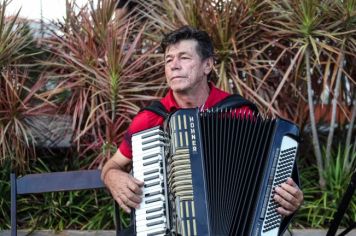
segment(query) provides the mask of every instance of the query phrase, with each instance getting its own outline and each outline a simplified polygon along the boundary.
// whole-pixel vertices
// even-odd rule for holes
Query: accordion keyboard
[[[165,200],[164,181],[163,173],[164,171],[163,165],[165,141],[163,132],[157,127],[133,135],[132,139],[133,161],[133,175],[135,178],[144,182],[142,201],[138,209],[135,210],[135,215],[136,235],[164,235],[167,229],[166,204]]]

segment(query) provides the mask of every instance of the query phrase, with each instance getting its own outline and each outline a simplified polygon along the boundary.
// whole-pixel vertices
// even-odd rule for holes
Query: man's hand
[[[277,211],[282,215],[286,216],[290,215],[296,211],[301,205],[303,202],[304,197],[302,192],[294,181],[290,178],[288,178],[286,182],[275,188],[275,191],[274,200],[281,205],[277,209]]]
[[[136,179],[129,174],[121,170],[115,169],[111,169],[106,173],[104,181],[106,186],[108,187],[113,197],[117,202],[123,210],[128,213],[132,212],[130,208],[138,208],[141,201],[141,196],[142,192],[141,187],[143,186],[143,182]]]
[[[132,161],[124,156],[118,149],[111,159],[106,162],[102,170],[101,178],[107,187],[110,191],[113,197],[123,210],[124,210],[128,213],[132,212],[130,208],[137,208],[141,200],[141,196],[142,192],[141,187],[143,186],[143,182],[136,179],[132,176],[128,174],[132,167]]]

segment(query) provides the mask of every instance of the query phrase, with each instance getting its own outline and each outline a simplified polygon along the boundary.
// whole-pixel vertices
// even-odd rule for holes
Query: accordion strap
[[[251,110],[257,114],[258,112],[257,106],[255,104],[248,100],[242,97],[241,95],[237,94],[232,94],[230,95],[214,105],[214,108],[221,109],[234,109],[239,108],[244,106],[248,106]]]
[[[169,114],[169,113],[164,106],[160,101],[153,101],[150,105],[140,110],[140,112],[146,110],[150,111],[158,115],[159,115],[165,119],[168,118]]]

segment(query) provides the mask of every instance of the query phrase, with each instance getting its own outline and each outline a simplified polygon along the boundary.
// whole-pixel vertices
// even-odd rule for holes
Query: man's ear
[[[205,59],[204,64],[204,73],[207,75],[211,72],[213,68],[213,64],[214,62],[212,57]]]

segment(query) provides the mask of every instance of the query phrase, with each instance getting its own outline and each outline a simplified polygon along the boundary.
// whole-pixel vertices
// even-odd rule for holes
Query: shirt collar
[[[170,88],[167,94],[161,101],[165,106],[169,113],[174,111],[180,108],[180,107],[175,100],[173,93],[173,92]],[[210,108],[215,105],[216,101],[215,102],[214,97],[218,92],[218,91],[214,84],[211,82],[209,82],[210,93],[204,105],[204,109]]]

